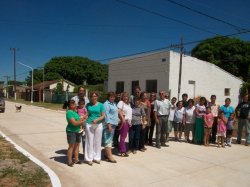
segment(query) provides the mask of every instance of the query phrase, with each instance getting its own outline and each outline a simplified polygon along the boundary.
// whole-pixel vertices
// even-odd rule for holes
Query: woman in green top
[[[68,104],[69,109],[66,114],[66,118],[68,123],[67,128],[66,126],[67,140],[69,145],[67,153],[68,163],[68,164],[71,168],[74,164],[81,164],[81,161],[79,161],[79,148],[81,140],[80,126],[83,124],[84,120],[84,118],[82,118],[77,114],[76,109],[76,105],[74,100],[70,100]],[[72,158],[73,152],[74,150],[74,155],[75,159],[73,163]]]
[[[102,133],[103,127],[102,122],[104,118],[104,106],[102,103],[98,102],[98,96],[97,92],[94,92],[90,94],[90,102],[86,106],[88,113],[88,118],[86,121],[86,130],[85,151],[85,160],[87,164],[92,165],[93,162],[100,164],[101,156],[101,147]]]

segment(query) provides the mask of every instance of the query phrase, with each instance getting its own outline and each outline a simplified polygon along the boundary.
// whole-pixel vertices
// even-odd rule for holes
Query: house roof
[[[63,80],[65,79],[61,80],[57,80],[45,81],[40,83],[33,86],[33,90],[36,90],[43,89],[43,86],[45,88],[53,84],[62,82],[63,81],[68,83],[69,84],[74,86],[75,84],[67,80]]]
[[[130,60],[137,59],[153,55],[159,54],[166,53],[166,52],[171,54],[171,53],[176,55],[180,55],[181,54],[172,50],[164,49],[162,50],[157,50],[155,51],[142,53],[138,54],[130,55],[119,58],[114,59],[109,62],[109,64],[115,64],[129,61]],[[210,62],[199,59],[195,57],[189,56],[191,55],[185,55],[190,58],[196,59],[201,62],[204,63],[208,64],[217,68],[229,75],[239,80],[240,81],[244,82],[243,80],[236,76],[230,73],[216,65]]]

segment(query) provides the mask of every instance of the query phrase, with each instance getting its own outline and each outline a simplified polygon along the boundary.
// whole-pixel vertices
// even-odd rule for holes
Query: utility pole
[[[182,70],[182,63],[183,49],[184,49],[183,44],[183,37],[181,37],[181,42],[179,47],[180,49],[180,63],[179,72],[179,76],[178,91],[178,100],[180,100],[180,94],[181,88],[181,84]]]
[[[27,65],[20,62],[17,62],[20,64],[31,69],[32,73],[32,79],[31,92],[31,105],[33,102],[33,90],[34,92],[33,87],[33,81],[34,77],[33,79],[34,69],[32,67]]]
[[[5,77],[7,82],[6,93],[6,98],[8,99],[9,94],[7,93],[9,92],[8,85],[9,80],[10,76],[3,76]]]
[[[17,48],[10,48],[11,51],[13,51],[14,57],[14,91],[13,89],[14,93],[14,97],[16,101],[17,98],[16,97],[16,51],[20,50]]]
[[[42,85],[43,91],[43,96],[42,94],[43,99],[42,100],[44,104],[45,98],[44,88],[45,86],[44,82],[45,80],[45,64],[43,67],[39,67],[39,69],[43,69],[43,85],[42,83],[43,87]],[[40,100],[39,101],[40,103]]]
[[[180,50],[180,59],[179,74],[178,89],[178,100],[180,100],[181,83],[182,71],[182,58],[184,49],[183,42],[183,37],[181,37],[181,43],[176,45],[171,45],[171,47],[175,48],[179,48]]]
[[[44,84],[45,72],[44,74],[45,70],[45,64],[43,67],[43,104],[45,100],[44,86]]]

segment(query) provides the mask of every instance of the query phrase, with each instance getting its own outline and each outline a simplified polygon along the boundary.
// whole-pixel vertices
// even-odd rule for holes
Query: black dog
[[[16,112],[21,112],[22,106],[21,105],[19,106],[15,105],[16,109]]]

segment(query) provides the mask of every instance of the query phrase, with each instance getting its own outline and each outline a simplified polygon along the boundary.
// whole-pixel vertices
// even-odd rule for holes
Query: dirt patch
[[[31,161],[25,156],[16,150],[13,145],[6,141],[4,138],[0,137],[0,186],[8,187],[19,186],[17,187],[27,186],[50,187],[52,186],[49,177],[45,171],[37,165]]]
[[[1,178],[0,185],[1,186],[5,187],[6,186],[7,187],[12,186],[10,187],[18,186],[19,183],[18,182],[15,178],[11,177],[4,177],[6,178]]]

